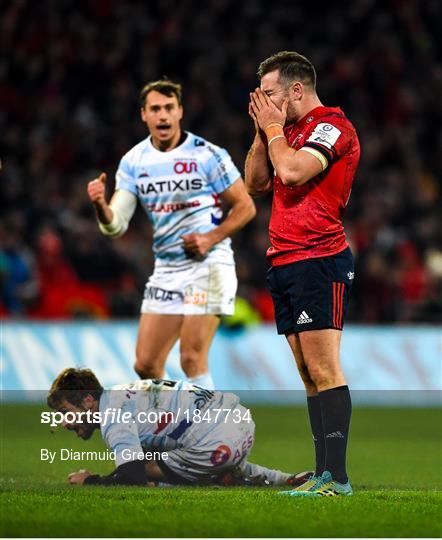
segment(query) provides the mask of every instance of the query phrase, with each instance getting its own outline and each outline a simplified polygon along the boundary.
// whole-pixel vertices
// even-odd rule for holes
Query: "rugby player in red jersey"
[[[351,495],[352,491],[346,472],[346,451],[351,412],[351,398],[340,364],[339,354],[341,336],[354,274],[353,258],[345,236],[342,220],[359,159],[360,149],[356,131],[341,109],[323,106],[316,92],[316,72],[310,61],[298,53],[285,51],[276,54],[261,63],[258,72],[261,86],[250,94],[249,114],[255,122],[256,135],[247,157],[245,169],[246,185],[251,195],[261,195],[273,189],[273,203],[269,229],[270,245],[267,255],[271,264],[267,280],[273,298],[278,333],[285,335],[292,350],[306,390],[309,414],[316,454],[316,472],[304,485],[287,493],[294,496]]]

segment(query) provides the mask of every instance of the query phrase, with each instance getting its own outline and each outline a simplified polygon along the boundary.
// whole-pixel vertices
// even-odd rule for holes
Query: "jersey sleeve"
[[[298,150],[303,150],[308,152],[315,156],[321,163],[324,171],[333,161],[335,161],[345,153],[351,144],[352,132],[341,119],[334,119],[330,121],[325,121],[328,119],[319,119],[314,127],[312,132],[307,138],[305,144]]]
[[[128,191],[132,193],[137,196],[136,183],[133,168],[130,159],[127,154],[121,159],[116,175],[116,184],[115,189],[119,191],[119,189]]]
[[[206,172],[209,184],[213,188],[214,193],[218,194],[223,192],[231,186],[241,175],[239,171],[233,162],[228,152],[224,149],[211,145],[207,147],[211,154],[211,156],[206,165]]]
[[[105,486],[120,485],[141,485],[145,487],[147,480],[144,460],[135,460],[123,464],[117,467],[111,474],[106,476],[96,475],[90,475],[84,480],[84,484],[89,485],[101,485]]]
[[[110,449],[115,452],[115,460],[117,467],[132,460],[123,459],[122,451],[129,450],[131,454],[142,452],[135,414],[134,404],[127,401],[123,401],[121,407],[121,414],[131,412],[130,417],[127,422],[113,422],[102,426],[102,435],[105,442]]]

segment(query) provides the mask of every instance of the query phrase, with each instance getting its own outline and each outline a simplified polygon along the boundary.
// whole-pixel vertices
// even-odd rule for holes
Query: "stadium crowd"
[[[0,311],[3,317],[63,318],[80,317],[132,317],[138,314],[143,286],[152,269],[151,234],[139,210],[126,236],[114,242],[100,235],[86,193],[86,183],[103,170],[112,176],[123,153],[147,135],[139,116],[138,92],[144,83],[166,75],[184,85],[185,127],[228,149],[241,171],[254,129],[247,115],[248,93],[258,85],[256,73],[259,62],[278,50],[297,50],[311,59],[318,72],[318,95],[326,105],[342,107],[359,132],[363,155],[345,219],[349,240],[356,257],[355,289],[349,317],[352,322],[373,323],[437,322],[442,264],[437,207],[440,196],[440,82],[435,49],[439,2],[411,0],[357,0],[339,3],[244,0],[158,0],[154,1],[76,0],[4,1],[0,16],[0,124],[1,136]],[[272,304],[265,287],[267,232],[271,195],[257,200],[258,217],[234,238],[240,293],[254,319],[273,320]]]

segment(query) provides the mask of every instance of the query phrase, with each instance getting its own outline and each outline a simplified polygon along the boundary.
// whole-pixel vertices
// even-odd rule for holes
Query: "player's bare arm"
[[[324,169],[323,163],[315,156],[302,150],[296,151],[288,145],[283,130],[286,120],[288,102],[284,101],[280,110],[265,93],[261,89],[257,88],[251,95],[251,108],[257,120],[259,126],[264,132],[268,141],[268,149],[269,157],[276,172],[284,185],[293,186],[298,186],[302,185],[323,171]]]
[[[197,254],[195,255],[203,256],[215,245],[236,232],[246,225],[256,214],[256,209],[254,203],[246,189],[242,178],[238,178],[230,187],[220,194],[221,200],[231,207],[229,214],[223,222],[216,228],[206,233],[193,233],[182,236],[185,250]]]
[[[245,183],[247,191],[252,195],[256,196],[263,195],[271,191],[273,187],[272,176],[269,166],[269,159],[267,138],[259,126],[255,115],[252,109],[251,103],[249,103],[249,115],[253,120],[255,128],[255,137],[246,159],[245,166]]]

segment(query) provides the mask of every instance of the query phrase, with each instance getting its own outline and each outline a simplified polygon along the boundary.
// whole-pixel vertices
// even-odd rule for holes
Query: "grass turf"
[[[297,499],[277,495],[277,490],[259,488],[138,488],[69,486],[66,482],[67,473],[83,468],[105,474],[113,469],[112,463],[55,461],[53,465],[40,461],[40,448],[86,450],[103,449],[99,433],[88,443],[77,439],[70,433],[58,428],[53,435],[39,420],[40,408],[28,405],[3,405],[0,438],[0,532],[2,536],[64,537],[75,536],[232,537],[300,537],[304,536],[383,537],[440,537],[442,532],[440,521],[442,473],[440,419],[440,409],[392,409],[354,408],[350,447],[349,470],[355,494],[352,498],[332,499]],[[257,427],[256,441],[250,461],[295,472],[311,467],[312,447],[304,408],[260,407],[251,407]]]

